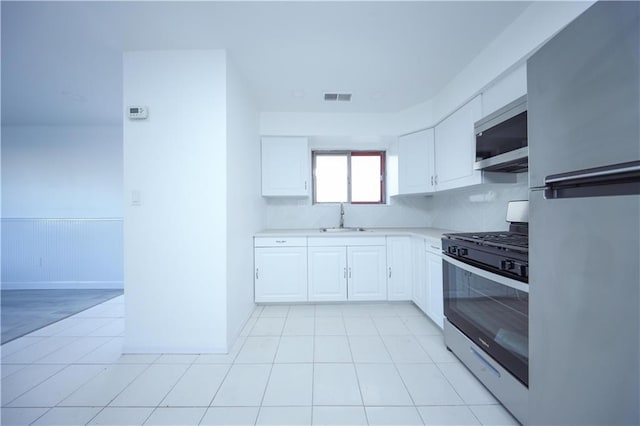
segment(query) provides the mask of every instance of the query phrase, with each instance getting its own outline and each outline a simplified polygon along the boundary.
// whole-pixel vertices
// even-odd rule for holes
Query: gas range
[[[529,312],[528,215],[528,201],[515,201],[509,203],[507,213],[508,231],[453,233],[444,234],[442,241],[443,253],[443,288],[445,321],[444,326],[444,338],[447,346],[517,418],[524,419],[528,410],[528,334]]]
[[[527,283],[529,271],[528,262],[528,223],[511,223],[509,231],[470,233],[451,233],[443,235],[443,250],[445,255],[488,271]]]

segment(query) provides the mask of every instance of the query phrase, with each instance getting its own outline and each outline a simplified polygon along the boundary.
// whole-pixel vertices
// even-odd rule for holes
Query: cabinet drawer
[[[254,247],[307,247],[307,237],[255,237],[254,242]]]
[[[326,247],[349,246],[386,246],[386,236],[366,237],[343,237],[329,236],[327,237],[311,237],[308,239],[309,247]]]
[[[426,251],[436,254],[441,255],[442,249],[442,241],[439,239],[431,239],[427,238],[426,240],[425,238],[425,245]]]

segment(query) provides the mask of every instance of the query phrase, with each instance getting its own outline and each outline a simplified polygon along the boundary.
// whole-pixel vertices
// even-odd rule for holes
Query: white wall
[[[227,59],[227,177],[228,187],[226,203],[227,223],[227,327],[229,347],[235,341],[254,308],[253,261],[253,234],[264,228],[264,219],[266,215],[266,202],[261,196],[260,139],[258,128],[258,113],[255,103],[232,62]]]
[[[125,204],[124,215],[126,318],[124,352],[224,352],[226,348],[227,219],[226,80],[225,51],[193,50],[189,51],[160,51],[128,52],[124,54],[124,105],[146,105],[149,109],[149,119],[140,121],[124,120],[124,182]],[[131,206],[132,191],[139,191],[141,206]]]
[[[266,136],[290,135],[309,136],[347,136],[354,135],[366,137],[371,136],[389,135],[394,134],[393,124],[389,119],[389,114],[339,114],[295,112],[261,112],[260,117],[260,134]]]
[[[2,289],[101,288],[123,288],[122,188],[122,128],[118,126],[99,127],[91,126],[2,126]]]
[[[2,218],[89,218],[122,217],[122,128],[117,126],[100,127],[34,126],[27,127],[2,126]]]

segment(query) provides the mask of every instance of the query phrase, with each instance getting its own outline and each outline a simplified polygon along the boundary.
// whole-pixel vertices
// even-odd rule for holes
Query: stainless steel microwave
[[[476,156],[475,169],[497,172],[507,172],[516,173],[528,171],[527,109],[527,97],[524,95],[475,123],[476,147]]]

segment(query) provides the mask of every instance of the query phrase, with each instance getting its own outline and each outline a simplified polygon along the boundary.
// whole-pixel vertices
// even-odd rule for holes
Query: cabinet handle
[[[307,190],[307,182],[305,179],[304,185],[304,189]]]
[[[432,174],[431,179],[431,186],[435,185],[434,184],[434,177]]]
[[[352,276],[351,267],[349,267],[349,278],[353,277]]]
[[[435,185],[439,184],[438,183],[438,177],[439,176],[435,175]]]
[[[276,243],[282,244],[280,243],[286,243],[286,240],[276,240]]]
[[[391,278],[392,276],[392,269],[390,266],[388,269],[389,273],[388,277]]]
[[[346,280],[347,276],[347,269],[345,266],[344,271],[344,277]]]
[[[256,268],[256,273],[255,275],[256,279],[259,279],[259,268]]]

